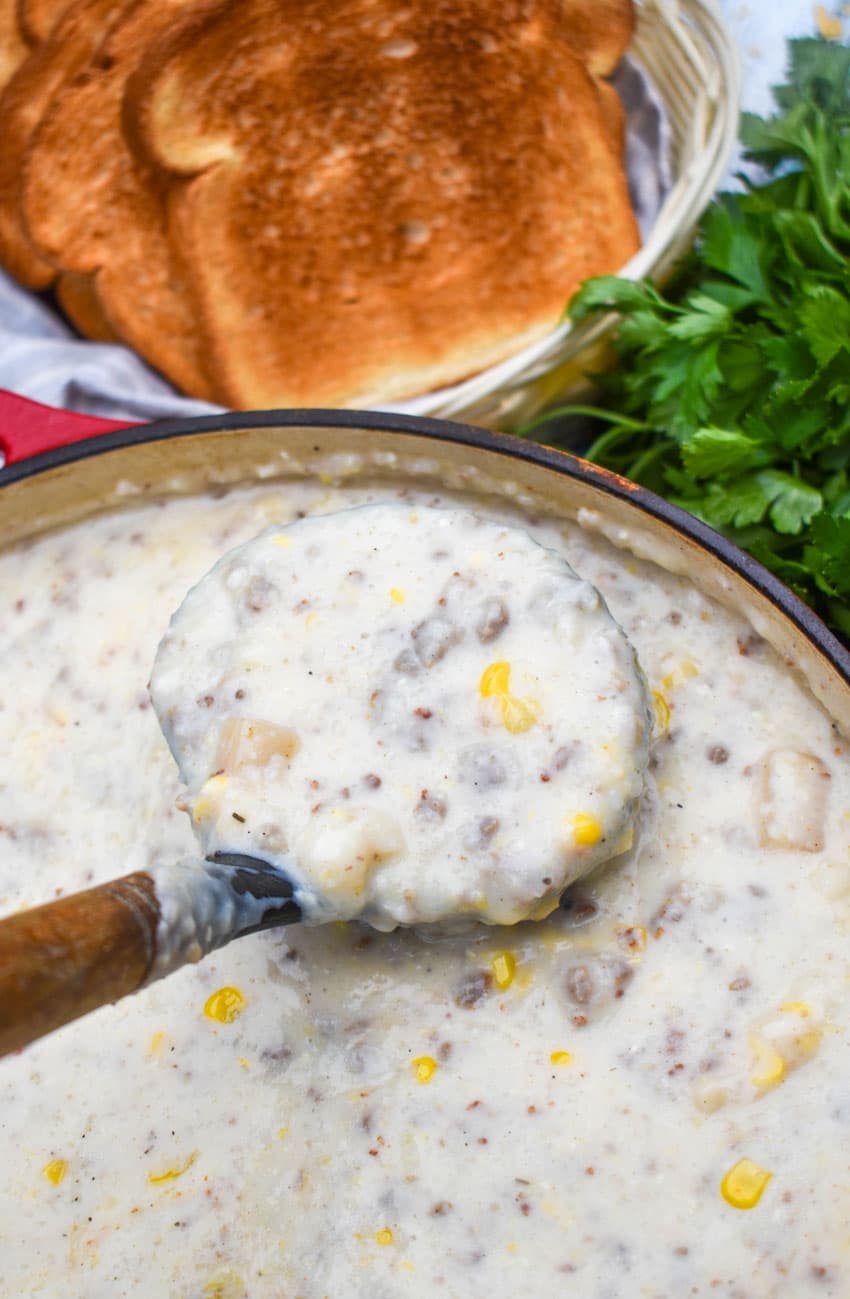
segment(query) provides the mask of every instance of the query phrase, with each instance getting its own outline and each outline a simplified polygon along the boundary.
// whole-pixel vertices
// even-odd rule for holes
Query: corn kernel
[[[229,782],[226,776],[218,774],[206,781],[192,807],[191,815],[194,823],[217,815],[220,805],[220,796]]]
[[[246,1291],[244,1284],[238,1275],[227,1272],[216,1279],[207,1282],[202,1291],[203,1299],[245,1299]]]
[[[781,1054],[769,1042],[753,1032],[749,1037],[750,1047],[754,1060],[755,1071],[751,1079],[754,1086],[761,1090],[767,1090],[779,1084],[785,1076],[785,1062]]]
[[[566,1050],[558,1050],[551,1053],[550,1058],[550,1063],[557,1066],[564,1066],[570,1064],[572,1060],[572,1053]]]
[[[514,980],[516,969],[516,960],[511,952],[503,952],[494,957],[491,963],[494,981],[499,989],[506,990]]]
[[[820,1045],[823,1034],[823,1028],[818,1024],[813,1022],[808,1031],[792,1034],[789,1052],[796,1063],[814,1054]],[[812,1018],[812,1009],[809,1004],[801,1001],[791,1001],[780,1006],[780,1012],[785,1014],[794,1015],[804,1020]]]
[[[66,1174],[68,1165],[66,1160],[60,1158],[56,1158],[48,1162],[42,1169],[42,1173],[54,1186],[58,1186],[63,1180]]]
[[[664,695],[659,691],[653,689],[652,694],[656,727],[656,731],[661,738],[668,733],[671,715],[669,705]]]
[[[735,1209],[749,1210],[757,1205],[773,1174],[747,1158],[743,1158],[727,1172],[721,1183],[721,1195]]]
[[[527,918],[534,921],[539,921],[547,919],[560,905],[559,897],[555,896],[541,899],[528,913]]]
[[[779,1013],[760,1025],[756,1031],[749,1033],[749,1043],[757,1069],[752,1079],[753,1085],[762,1090],[775,1086],[789,1073],[815,1054],[821,1043],[824,1030],[811,1006],[803,1001],[789,1001],[779,1006]]]
[[[666,690],[670,690],[682,685],[685,681],[699,675],[699,669],[695,663],[690,659],[684,659],[677,667],[670,672],[663,678],[662,683]]]
[[[789,1001],[780,1006],[781,1012],[797,1014],[802,1018],[808,1018],[811,1013],[811,1008],[807,1003],[800,1001]]]
[[[166,1182],[178,1179],[193,1166],[196,1161],[198,1156],[198,1152],[193,1152],[182,1164],[169,1168],[158,1174],[151,1172],[148,1176],[148,1182],[153,1185],[162,1184]]]
[[[392,1231],[389,1227],[385,1227],[375,1233],[375,1239],[377,1244],[383,1246],[388,1246],[394,1243],[394,1236]]]
[[[148,1055],[151,1057],[156,1057],[161,1054],[167,1040],[167,1034],[163,1031],[158,1029],[151,1037],[148,1047]]]
[[[572,820],[573,835],[576,845],[582,847],[590,847],[595,845],[601,840],[603,827],[598,819],[590,813],[577,813]]]
[[[201,1293],[205,1299],[243,1299],[247,1292],[242,1279],[230,1272],[214,1281],[208,1281]]]
[[[431,1057],[425,1056],[414,1059],[412,1064],[416,1079],[419,1083],[424,1084],[430,1082],[437,1068],[437,1062]]]
[[[632,826],[627,826],[623,831],[615,846],[612,856],[616,856],[626,852],[632,848],[634,841],[634,830]]]
[[[537,723],[539,710],[534,702],[530,700],[525,700],[508,695],[500,696],[500,707],[502,723],[511,734],[522,734]]]
[[[510,672],[510,664],[504,661],[499,661],[491,664],[484,670],[480,682],[480,692],[483,697],[496,696],[506,694],[509,688]]]
[[[396,587],[390,589],[389,594],[392,601],[397,604],[403,604],[406,598],[403,590]]]
[[[497,697],[502,723],[511,734],[518,734],[525,732],[535,724],[539,716],[539,708],[533,700],[514,697],[509,692],[511,665],[505,661],[498,661],[489,665],[484,671],[480,680],[479,689],[482,697]]]
[[[212,1020],[226,1024],[232,1023],[241,1014],[247,1003],[242,993],[237,987],[225,986],[212,993],[204,1005],[204,1014]]]

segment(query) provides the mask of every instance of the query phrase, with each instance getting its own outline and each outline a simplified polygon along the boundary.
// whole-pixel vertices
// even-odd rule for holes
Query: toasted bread
[[[612,73],[632,39],[635,22],[634,8],[631,0],[563,0],[563,17],[566,37],[574,47],[590,73],[596,77],[606,77]]]
[[[609,137],[614,143],[618,153],[622,154],[625,148],[626,120],[626,114],[621,100],[614,86],[603,80],[598,80],[597,87],[600,98],[600,103]]]
[[[174,237],[186,260],[225,394],[232,405],[366,405],[385,402],[452,382],[505,358],[553,328],[574,288],[587,276],[617,270],[639,247],[617,140],[594,79],[576,52],[583,43],[570,35],[562,0],[437,0],[399,7],[394,0],[363,0],[340,7],[336,0],[244,0],[175,26],[150,48],[127,85],[126,111],[135,138],[174,180],[169,198]],[[613,54],[593,55],[609,67]]]
[[[106,37],[95,58],[57,92],[30,141],[25,160],[21,204],[27,231],[40,252],[63,269],[94,277],[94,291],[105,318],[121,337],[177,385],[199,395],[208,395],[209,388],[200,358],[203,347],[181,267],[168,245],[161,192],[150,168],[130,154],[121,131],[121,102],[126,77],[151,38],[182,9],[186,9],[190,0],[137,0]],[[73,202],[56,202],[57,192],[73,196]]]
[[[0,96],[0,120],[3,132],[0,154],[0,262],[21,282],[32,288],[45,288],[55,277],[55,267],[36,252],[21,222],[19,203],[19,187],[22,164],[32,134],[57,89],[86,63],[99,46],[108,27],[128,5],[129,0],[77,0],[60,20],[50,38],[32,52],[18,68]],[[74,195],[63,196],[56,190],[56,201],[73,205]]]
[[[56,296],[62,309],[81,334],[95,341],[106,342],[118,342],[118,336],[104,314],[96,292],[92,277],[71,272],[59,274],[55,288]]]
[[[5,86],[17,68],[21,64],[28,53],[28,46],[23,37],[18,21],[15,0],[0,0],[0,91]]]
[[[29,44],[35,45],[47,40],[60,17],[69,9],[72,0],[17,0],[17,13],[21,32]]]

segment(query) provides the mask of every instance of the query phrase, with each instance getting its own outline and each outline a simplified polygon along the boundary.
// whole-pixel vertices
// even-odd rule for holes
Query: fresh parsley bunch
[[[610,425],[591,445],[587,456],[654,489],[723,531],[776,573],[844,635],[850,637],[850,48],[816,39],[791,40],[788,82],[774,91],[779,112],[767,120],[744,113],[740,130],[745,157],[765,169],[766,184],[748,183],[744,193],[719,195],[705,214],[695,249],[663,296],[651,285],[606,276],[587,282],[570,303],[569,314],[575,322],[604,310],[622,314],[615,345],[620,364],[600,380],[607,409],[594,411]]]

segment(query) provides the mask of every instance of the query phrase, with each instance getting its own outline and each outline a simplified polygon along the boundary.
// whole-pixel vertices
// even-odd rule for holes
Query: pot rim
[[[468,446],[532,464],[587,483],[613,497],[630,502],[642,514],[664,523],[708,552],[776,606],[799,629],[850,687],[850,653],[813,610],[767,568],[702,520],[630,480],[568,452],[508,434],[458,422],[428,417],[350,409],[311,409],[307,408],[228,413],[199,417],[171,418],[121,428],[56,448],[0,469],[0,488],[53,469],[114,450],[185,436],[265,428],[315,427],[357,431],[378,430]]]

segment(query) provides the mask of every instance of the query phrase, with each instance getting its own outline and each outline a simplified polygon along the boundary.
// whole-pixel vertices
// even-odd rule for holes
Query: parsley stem
[[[583,454],[586,459],[600,463],[609,468],[615,468],[609,457],[610,452],[617,447],[624,439],[624,435],[632,431],[617,424],[599,436],[588,448]]]
[[[583,416],[606,421],[616,425],[622,429],[635,432],[647,431],[649,427],[645,422],[632,419],[619,412],[593,406],[577,405],[569,404],[547,410],[516,430],[517,436],[527,436],[545,422],[558,418],[569,416]]]
[[[640,455],[631,465],[628,476],[634,480],[640,482],[645,471],[663,455],[668,454],[669,449],[666,443],[658,442]]]

